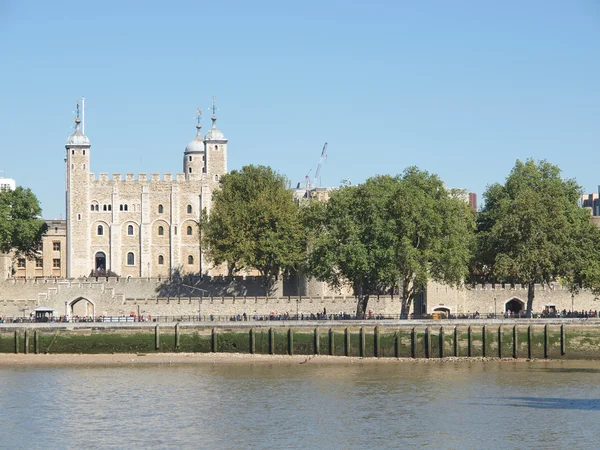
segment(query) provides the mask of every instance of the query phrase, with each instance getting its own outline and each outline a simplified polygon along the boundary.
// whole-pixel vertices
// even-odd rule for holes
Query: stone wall
[[[173,316],[182,315],[235,315],[244,313],[248,315],[291,314],[316,314],[326,310],[328,314],[345,313],[355,313],[356,301],[352,295],[336,293],[324,287],[319,291],[312,282],[311,294],[307,296],[302,292],[306,289],[294,280],[278,280],[269,296],[265,294],[260,277],[206,277],[185,277],[175,280],[136,278],[95,278],[72,280],[42,279],[13,279],[0,282],[0,316],[16,317],[27,316],[40,306],[53,308],[57,315],[69,314],[115,316],[128,315],[132,312],[149,315]],[[504,312],[509,301],[516,300],[526,304],[527,290],[521,287],[481,286],[474,288],[456,289],[431,282],[427,292],[427,312],[431,313],[438,309],[443,309],[455,314]],[[559,310],[598,310],[600,301],[587,290],[573,296],[558,284],[551,287],[537,286],[533,310],[540,313],[548,304]],[[401,301],[398,296],[372,296],[367,307],[374,315],[396,315],[400,313]]]

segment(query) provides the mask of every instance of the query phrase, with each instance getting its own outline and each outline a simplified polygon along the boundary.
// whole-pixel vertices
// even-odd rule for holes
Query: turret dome
[[[201,128],[200,124],[198,122],[197,129],[197,135],[195,139],[188,143],[185,149],[185,153],[199,153],[204,152],[204,142],[202,137]]]
[[[90,144],[89,138],[83,134],[80,128],[80,118],[75,118],[76,127],[75,132],[71,135],[69,137],[66,144],[68,146],[89,146]]]

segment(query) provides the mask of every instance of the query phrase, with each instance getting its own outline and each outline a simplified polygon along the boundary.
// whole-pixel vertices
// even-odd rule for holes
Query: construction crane
[[[323,161],[327,156],[326,151],[328,143],[326,141],[323,147],[319,161],[317,166],[313,180],[319,187],[321,183],[320,178],[320,173]],[[306,183],[306,189],[305,198],[309,198],[311,189],[313,187],[311,183],[310,177],[311,169],[305,177]]]

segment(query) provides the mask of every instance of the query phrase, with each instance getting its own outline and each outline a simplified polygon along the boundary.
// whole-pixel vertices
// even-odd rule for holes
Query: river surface
[[[600,362],[467,362],[390,362],[381,363],[291,364],[254,363],[101,367],[0,367],[0,447],[12,449],[177,448],[325,448],[329,449],[406,448],[464,449],[557,448],[600,448]]]

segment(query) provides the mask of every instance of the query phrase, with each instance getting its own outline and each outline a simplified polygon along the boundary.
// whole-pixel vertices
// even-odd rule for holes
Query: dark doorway
[[[104,252],[97,252],[95,256],[95,268],[96,272],[104,272],[106,269],[106,256]]]
[[[511,311],[513,314],[517,314],[521,312],[524,308],[524,304],[525,303],[520,300],[516,299],[513,299],[506,303],[505,308],[505,312]]]

